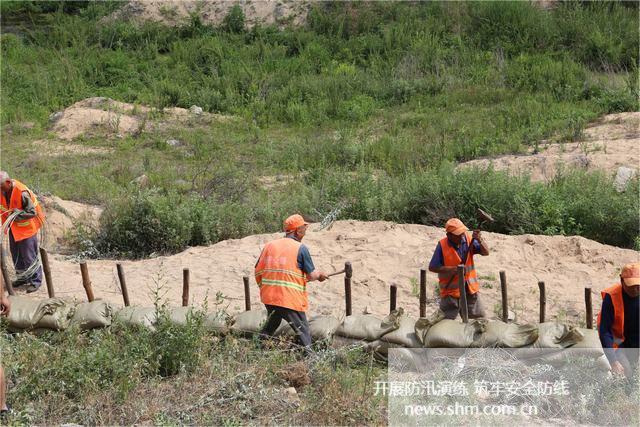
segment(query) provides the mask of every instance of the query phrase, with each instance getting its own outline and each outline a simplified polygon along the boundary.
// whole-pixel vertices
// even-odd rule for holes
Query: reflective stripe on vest
[[[471,233],[466,233],[466,240],[468,244],[468,254],[464,263],[465,267],[465,281],[467,285],[468,292],[472,294],[479,292],[479,284],[477,280],[477,275],[473,260],[473,255],[472,237]],[[458,283],[458,277],[457,273],[453,278],[439,274],[440,293],[441,297],[451,296],[455,298],[460,298],[460,293]],[[444,266],[456,266],[463,263],[455,248],[450,245],[447,236],[440,241],[444,262]]]
[[[2,209],[1,219],[3,223],[8,217],[10,209],[22,209],[22,194],[25,190],[28,192],[35,208],[36,216],[25,220],[14,220],[11,226],[11,231],[16,242],[26,239],[35,235],[43,223],[45,217],[40,204],[32,191],[25,185],[16,179],[12,180],[13,187],[8,206],[4,194],[0,195],[0,205]]]
[[[609,295],[612,302],[614,313],[614,319],[612,327],[612,331],[614,338],[614,348],[618,348],[624,341],[624,311],[623,294],[622,296],[623,289],[622,284],[618,283],[604,289],[601,293],[602,298],[604,301],[605,296]],[[602,313],[600,312],[597,318],[597,326],[600,327]]]
[[[301,243],[291,238],[282,238],[277,240],[267,243],[255,268],[255,277],[260,289],[261,301],[265,304],[283,307],[298,311],[306,311],[308,307],[308,301],[306,287],[307,279],[303,271],[298,267],[297,259]]]

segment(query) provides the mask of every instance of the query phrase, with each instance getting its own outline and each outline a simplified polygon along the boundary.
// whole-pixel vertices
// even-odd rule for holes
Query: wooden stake
[[[426,306],[427,302],[426,291],[426,269],[420,269],[420,280],[419,285],[420,283],[419,298],[419,309],[420,317],[426,317]]]
[[[182,302],[182,306],[186,308],[189,304],[189,291],[190,273],[188,268],[184,268],[183,271],[183,281]]]
[[[251,303],[250,288],[249,277],[247,276],[243,276],[244,289],[245,305],[245,311],[250,311],[251,309]]]
[[[545,322],[546,312],[546,295],[545,284],[543,281],[539,281],[538,284],[540,292],[540,309],[539,320],[540,324]]]
[[[391,284],[390,287],[390,312],[392,312],[396,309],[397,297],[397,285],[395,284]]]
[[[345,272],[346,272],[344,281],[345,289],[345,302],[346,316],[352,315],[352,305],[351,282],[351,263],[346,261],[345,266]]]
[[[459,301],[460,311],[461,316],[464,323],[468,323],[468,310],[466,293],[465,280],[465,266],[461,264],[457,268],[458,281],[458,285],[460,293],[460,297]]]
[[[127,308],[130,304],[127,285],[126,284],[125,276],[122,265],[119,263],[116,264],[117,270],[117,272],[119,280],[121,287],[124,304]]]
[[[89,303],[95,300],[94,296],[91,282],[89,277],[88,268],[86,262],[82,262],[80,265],[83,286],[85,290]]]
[[[593,329],[593,313],[592,298],[591,287],[585,287],[585,294],[586,316],[586,325],[587,329]]]
[[[55,296],[54,288],[52,278],[48,257],[48,253],[44,248],[40,247],[39,249],[41,258],[42,265],[46,282],[47,289],[49,298],[54,298]]]
[[[4,282],[4,284],[7,290],[8,294],[12,296],[15,295],[15,292],[12,285],[8,271],[6,267],[5,256],[5,251],[4,246],[0,243],[0,268]]]
[[[508,320],[508,299],[507,288],[506,271],[499,271],[501,287],[502,313],[502,321],[506,323]]]

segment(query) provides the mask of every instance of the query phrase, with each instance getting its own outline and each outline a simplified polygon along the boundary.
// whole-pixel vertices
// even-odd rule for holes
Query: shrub
[[[240,5],[236,4],[229,11],[225,17],[223,21],[223,26],[225,30],[234,33],[240,33],[244,31],[245,22],[245,18],[244,13]]]

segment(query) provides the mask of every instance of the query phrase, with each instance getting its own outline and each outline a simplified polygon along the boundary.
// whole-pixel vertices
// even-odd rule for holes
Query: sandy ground
[[[530,152],[524,155],[509,155],[488,159],[478,159],[463,163],[459,167],[477,166],[484,168],[491,165],[498,170],[508,170],[516,174],[529,173],[534,181],[548,181],[555,176],[559,167],[565,168],[574,167],[590,170],[599,169],[607,171],[614,175],[621,166],[632,168],[637,171],[640,166],[640,112],[633,112],[607,115],[592,124],[584,130],[584,136],[580,141],[562,144],[549,144],[541,143],[538,153]]]
[[[584,319],[584,286],[592,286],[595,314],[599,311],[601,289],[615,282],[621,265],[638,260],[640,256],[636,251],[608,246],[580,237],[545,236],[529,235],[514,236],[486,233],[485,238],[492,252],[488,257],[475,257],[481,283],[481,294],[488,313],[494,317],[500,300],[499,270],[507,272],[510,305],[520,321],[536,321],[538,314],[538,281],[545,281],[547,288],[547,317],[578,322]],[[438,240],[445,235],[442,228],[418,225],[401,225],[388,222],[338,221],[330,230],[314,231],[318,226],[313,225],[305,240],[318,268],[328,272],[341,269],[347,259],[353,263],[353,312],[358,313],[366,309],[383,316],[388,311],[390,283],[398,284],[398,304],[413,315],[418,315],[419,307],[417,294],[419,269],[427,264]],[[280,234],[267,234],[226,241],[207,247],[194,247],[172,256],[136,261],[123,261],[131,300],[138,305],[151,305],[156,284],[162,285],[162,292],[171,303],[177,305],[181,302],[182,268],[189,268],[191,280],[190,303],[201,305],[207,295],[211,310],[217,291],[225,295],[225,306],[232,313],[244,310],[242,275],[250,275],[253,307],[260,307],[257,285],[252,277],[253,267],[264,243],[275,238]],[[326,283],[310,283],[310,313],[342,315],[344,311],[344,288],[342,276],[335,276]],[[81,299],[85,298],[78,264],[60,255],[51,255],[51,267],[57,296]],[[115,260],[88,261],[95,296],[122,305],[122,300],[118,285]],[[435,311],[434,292],[437,279],[433,273],[427,273],[428,312]],[[36,295],[46,297],[44,285]]]
[[[209,0],[205,1],[191,0],[164,0],[160,1],[148,0],[143,1],[133,0],[112,14],[108,19],[117,20],[132,20],[136,22],[153,21],[162,23],[171,26],[183,25],[189,22],[191,14],[197,14],[205,25],[218,25],[222,23],[229,10],[237,3],[241,8],[245,17],[245,26],[250,28],[259,23],[265,25],[290,23],[297,26],[305,22],[310,2],[297,0],[266,0],[260,1],[242,0],[238,1],[220,0]]]
[[[60,140],[68,141],[79,137],[100,136],[115,136],[136,135],[148,131],[160,130],[171,125],[192,125],[196,123],[206,123],[229,120],[231,116],[201,112],[196,113],[188,109],[174,107],[166,108],[161,112],[147,106],[130,104],[102,97],[92,97],[77,102],[64,110],[52,116],[52,130]],[[53,155],[58,154],[62,151],[74,152],[74,147],[67,144],[52,151]]]

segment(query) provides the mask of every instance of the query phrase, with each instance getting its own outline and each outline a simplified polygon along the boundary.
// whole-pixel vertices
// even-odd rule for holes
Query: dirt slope
[[[460,167],[477,166],[483,168],[492,165],[495,170],[508,170],[516,174],[529,173],[534,181],[547,181],[554,177],[559,167],[565,168],[576,167],[589,170],[600,169],[615,175],[619,167],[624,166],[637,170],[640,166],[640,112],[632,112],[607,115],[595,122],[585,129],[583,137],[580,141],[562,144],[546,144],[542,142],[537,153],[532,150],[527,154],[521,155],[509,155],[488,159],[478,159],[463,163]]]
[[[584,320],[584,286],[593,286],[595,313],[600,305],[599,291],[615,281],[621,264],[639,260],[639,252],[604,245],[581,237],[523,235],[515,236],[485,233],[492,252],[490,256],[477,258],[476,262],[482,285],[482,293],[487,310],[492,316],[500,298],[499,271],[504,269],[507,273],[511,306],[520,321],[536,321],[538,313],[538,280],[546,281],[549,317],[567,318],[575,321]],[[346,260],[351,260],[354,269],[353,290],[354,313],[362,312],[367,305],[372,312],[382,315],[388,311],[388,287],[393,281],[399,285],[398,304],[414,315],[418,315],[417,280],[420,268],[428,263],[437,242],[445,234],[441,228],[417,225],[401,225],[388,222],[338,221],[331,230],[315,231],[315,224],[305,239],[318,268],[328,271],[340,269]],[[150,304],[155,283],[163,284],[167,299],[176,304],[180,303],[182,268],[189,268],[191,273],[191,303],[200,304],[208,293],[210,308],[217,292],[223,292],[231,313],[244,309],[242,275],[251,276],[255,262],[264,244],[281,234],[267,234],[226,241],[207,247],[194,247],[173,256],[137,261],[123,261],[132,302],[142,305]],[[310,313],[344,314],[343,277],[337,276],[324,283],[310,283]],[[57,294],[64,297],[84,299],[79,265],[58,255],[52,257],[52,270]],[[115,260],[89,261],[90,274],[96,296],[122,305],[117,279]],[[429,312],[435,310],[434,295],[436,276],[428,272]],[[259,307],[258,290],[252,277],[252,299],[254,307]],[[37,294],[42,297],[47,296],[44,287]]]

